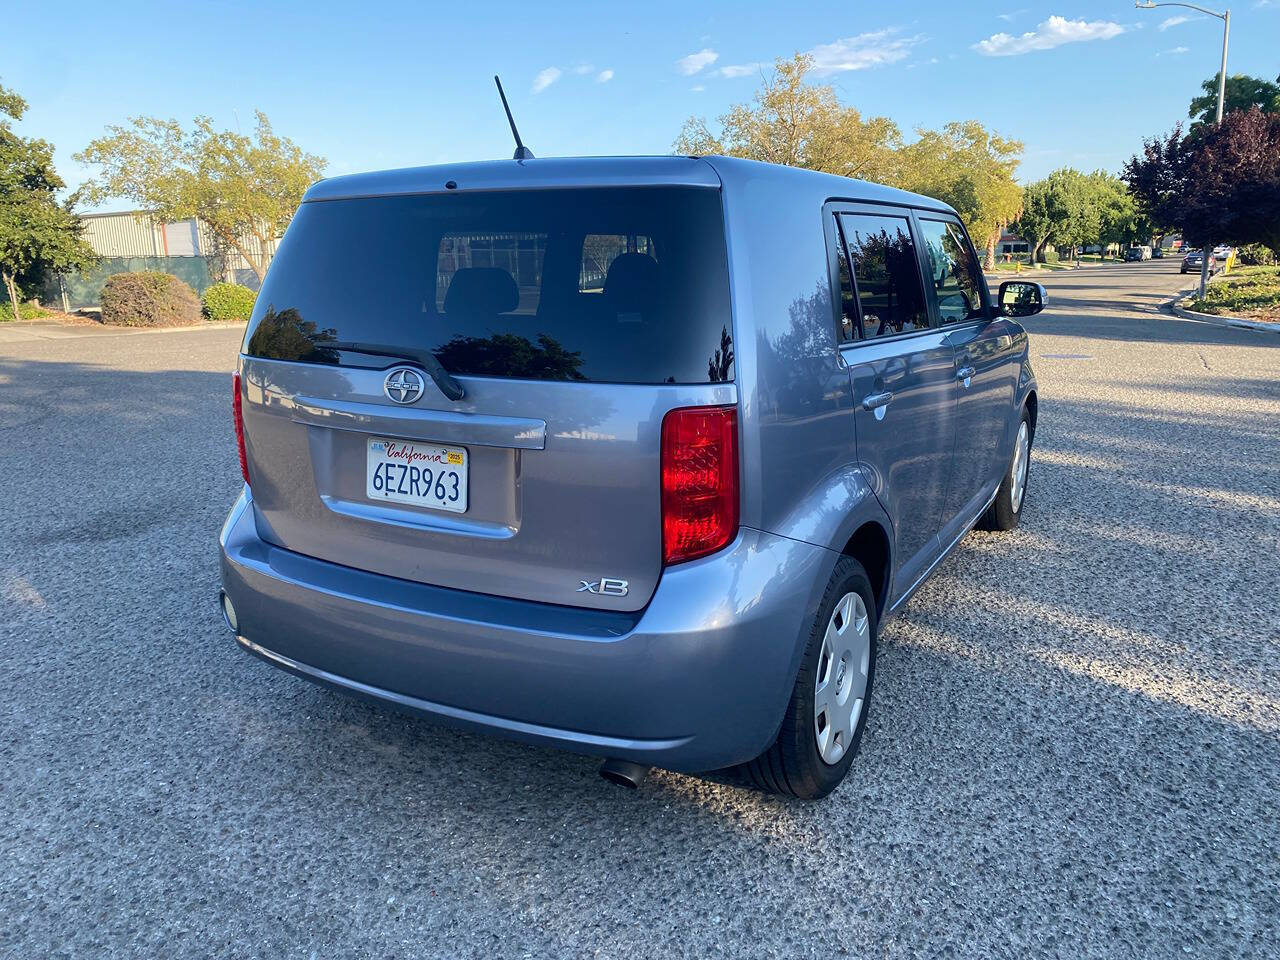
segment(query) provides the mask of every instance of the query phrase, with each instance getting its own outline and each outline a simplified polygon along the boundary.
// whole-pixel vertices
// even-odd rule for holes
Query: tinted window
[[[841,321],[840,339],[845,342],[855,339],[857,335],[858,316],[846,248],[837,222],[835,247],[837,256]]]
[[[848,263],[852,273],[854,297],[858,308],[857,315],[851,319],[846,311],[844,325],[847,331],[852,326],[852,339],[865,339],[928,328],[929,321],[919,274],[919,267],[908,221],[905,217],[853,214],[841,214],[837,219],[848,253]]]
[[[537,308],[547,238],[545,234],[516,233],[502,234],[460,234],[450,233],[441,238],[437,255],[436,284],[436,310],[442,312],[453,279],[459,270],[478,268],[499,268],[509,273],[516,283],[518,301],[512,313],[533,314]]]
[[[246,353],[271,359],[384,368],[394,360],[330,346],[338,343],[429,349],[451,373],[513,378],[631,382],[698,382],[732,378],[728,275],[720,196],[710,190],[656,187],[471,193],[309,202],[299,210],[266,277],[246,337]]]
[[[978,262],[972,248],[958,225],[950,222],[922,219],[920,223],[931,272],[930,280],[936,292],[941,323],[954,323],[986,317]]]
[[[620,256],[627,253],[641,253],[656,258],[656,250],[651,239],[646,236],[633,236],[592,234],[584,237],[578,290],[583,293],[603,293],[605,280],[610,266]]]

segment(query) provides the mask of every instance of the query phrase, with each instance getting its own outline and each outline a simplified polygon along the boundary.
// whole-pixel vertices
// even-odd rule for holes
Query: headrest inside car
[[[621,319],[626,315],[641,314],[652,309],[657,302],[661,286],[661,273],[659,265],[650,255],[638,253],[626,253],[615,258],[608,269],[604,287],[604,294],[612,309],[616,311]]]
[[[496,267],[470,267],[457,270],[448,286],[443,304],[444,314],[467,314],[496,315],[514,310],[519,304],[519,292],[514,279],[507,270]]]

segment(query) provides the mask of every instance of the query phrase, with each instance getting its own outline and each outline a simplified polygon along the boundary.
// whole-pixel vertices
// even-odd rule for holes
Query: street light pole
[[[1221,65],[1219,77],[1217,110],[1216,115],[1216,121],[1219,125],[1223,119],[1225,91],[1226,69],[1230,22],[1230,10],[1228,9],[1222,15],[1224,26]]]
[[[1218,94],[1216,116],[1216,123],[1220,124],[1223,118],[1224,106],[1227,56],[1230,21],[1230,9],[1219,12],[1190,3],[1176,2],[1159,2],[1135,0],[1135,7],[1139,9],[1152,9],[1169,6],[1185,7],[1222,20],[1224,24],[1221,64],[1218,80]],[[1206,245],[1202,251],[1202,265],[1199,289],[1199,298],[1204,299],[1209,273],[1209,261],[1212,249],[1211,245]]]

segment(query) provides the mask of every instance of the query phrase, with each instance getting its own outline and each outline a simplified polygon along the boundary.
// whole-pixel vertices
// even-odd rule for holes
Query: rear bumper
[[[280,549],[258,538],[250,504],[243,495],[231,510],[220,537],[222,586],[236,608],[239,643],[248,651],[295,674],[450,724],[594,755],[611,756],[686,771],[711,770],[758,756],[775,735],[790,694],[802,644],[836,555],[823,548],[746,528],[725,552],[666,570],[648,607],[635,613],[583,609],[513,600],[431,586],[355,570]]]

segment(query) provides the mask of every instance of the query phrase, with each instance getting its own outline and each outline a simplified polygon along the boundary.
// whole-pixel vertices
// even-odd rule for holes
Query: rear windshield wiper
[[[412,347],[398,347],[355,341],[338,341],[314,340],[317,347],[340,351],[355,352],[407,361],[421,367],[431,378],[446,397],[453,401],[461,400],[465,395],[465,389],[445,369],[431,351],[416,349]]]

